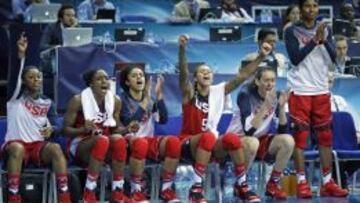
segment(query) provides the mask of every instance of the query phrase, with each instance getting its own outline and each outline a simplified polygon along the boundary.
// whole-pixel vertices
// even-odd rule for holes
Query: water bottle
[[[155,43],[155,34],[152,32],[148,32],[150,33],[146,34],[145,41],[149,43]]]
[[[226,164],[224,169],[223,172],[223,182],[224,180],[223,189],[223,199],[225,202],[229,202],[233,199],[235,198],[233,197],[234,191],[234,184],[236,180],[236,177],[233,171],[233,166],[231,163],[227,163],[229,164]]]
[[[109,31],[106,31],[103,36],[103,40],[105,41],[102,41],[106,44],[113,42],[112,37],[112,36]]]
[[[290,170],[289,168],[285,168],[283,172],[283,175],[281,179],[281,186],[284,192],[286,192],[289,196],[291,192],[290,188],[291,186],[290,177]]]
[[[257,172],[258,166],[256,165],[261,163],[254,163],[250,169],[248,170],[247,177],[247,182],[249,186],[253,191],[257,191],[258,187],[258,179]]]
[[[115,21],[117,23],[121,23],[121,21],[120,8],[118,7],[116,8]]]
[[[78,10],[78,17],[79,21],[84,21],[89,20],[87,16],[87,11],[85,7],[84,6],[80,6]]]
[[[272,17],[273,17],[272,14],[272,10],[271,9],[267,9],[266,14],[266,20],[267,18],[266,22],[268,23],[272,23],[273,22]]]
[[[262,9],[260,15],[260,22],[262,23],[266,23],[267,22],[266,11],[265,9]]]
[[[183,202],[187,202],[188,200],[188,196],[189,190],[191,187],[193,183],[192,179],[192,175],[193,171],[192,170],[192,166],[186,166],[182,165],[177,167],[177,171],[175,179],[175,186],[176,192],[182,203]]]

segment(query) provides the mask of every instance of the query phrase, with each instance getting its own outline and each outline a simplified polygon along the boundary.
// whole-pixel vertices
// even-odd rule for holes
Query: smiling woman
[[[260,202],[260,198],[253,192],[248,187],[246,183],[246,175],[244,155],[243,149],[238,135],[231,133],[227,133],[223,135],[219,135],[217,129],[220,118],[224,110],[226,95],[233,91],[253,73],[258,69],[260,63],[272,50],[272,46],[266,42],[261,44],[259,54],[255,60],[239,70],[239,74],[232,80],[212,86],[214,74],[209,66],[202,64],[197,67],[194,72],[194,85],[190,80],[187,60],[186,55],[186,48],[189,38],[182,34],[179,38],[179,64],[180,68],[179,83],[182,95],[183,118],[182,127],[180,138],[182,142],[182,158],[187,160],[193,163],[195,173],[193,178],[195,181],[190,190],[189,197],[190,202],[202,202],[206,201],[204,196],[202,184],[205,174],[205,170],[212,155],[218,161],[223,161],[228,153],[235,165],[234,173],[238,177],[234,186],[235,194],[239,197],[252,202]]]

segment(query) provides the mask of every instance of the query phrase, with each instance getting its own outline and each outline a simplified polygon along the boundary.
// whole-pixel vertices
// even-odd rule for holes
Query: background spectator
[[[194,21],[195,21],[198,19],[200,10],[202,8],[209,8],[210,6],[208,2],[204,0],[183,0],[181,1],[175,5],[174,9],[174,13],[175,17],[188,18]]]
[[[30,17],[30,11],[32,6],[31,5],[35,3],[39,4],[43,3],[44,4],[48,4],[50,3],[49,0],[29,0],[31,1],[25,0],[12,0],[12,8],[14,16],[20,20],[20,21],[24,21],[24,17],[26,19]]]
[[[360,39],[360,29],[357,25],[355,19],[355,12],[354,8],[351,3],[344,3],[340,9],[339,19],[346,21],[347,21],[351,24],[353,32],[352,33],[352,37],[357,38],[355,39]]]
[[[285,12],[282,17],[282,22],[283,30],[284,30],[292,23],[294,23],[300,20],[300,11],[298,6],[294,4],[292,5],[290,5],[285,11]]]
[[[78,24],[78,22],[75,15],[75,10],[73,6],[71,5],[63,5],[60,9],[58,13],[58,20],[56,23],[48,25],[42,35],[40,43],[40,49],[42,50],[52,47],[50,46],[61,45],[63,44],[62,32],[62,29],[69,27],[76,27]]]
[[[222,12],[222,16],[221,19],[225,22],[234,22],[249,23],[254,22],[254,19],[247,13],[245,9],[244,9],[238,5],[237,1],[233,0],[222,0],[221,3]]]
[[[274,69],[278,76],[286,76],[286,71],[287,67],[285,67],[286,65],[287,59],[284,55],[280,53],[276,53],[275,48],[276,43],[277,39],[277,33],[272,30],[268,29],[263,29],[259,30],[257,39],[259,47],[265,42],[270,44],[272,46],[272,50],[273,50],[263,61],[259,66],[263,67],[268,66],[272,67]],[[258,55],[258,51],[257,51],[247,55],[244,60],[245,61],[253,61]]]
[[[78,6],[77,11],[78,18],[80,21],[85,20],[95,20],[97,19],[96,16],[99,9],[115,9],[114,4],[105,0],[85,0]]]
[[[346,62],[350,60],[350,58],[351,57],[347,56],[348,48],[348,43],[346,37],[340,35],[335,37],[336,45],[336,62],[334,65],[334,72],[340,74],[344,74],[345,72],[346,66]]]

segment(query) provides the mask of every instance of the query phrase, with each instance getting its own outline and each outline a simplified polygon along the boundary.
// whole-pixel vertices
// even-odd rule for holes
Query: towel
[[[230,94],[225,95],[225,87],[226,83],[222,81],[222,83],[215,85],[210,86],[209,97],[209,109],[208,116],[207,129],[211,131],[217,137],[219,136],[219,132],[217,130],[218,124],[224,110],[232,109],[232,102]]]
[[[109,127],[113,127],[116,126],[116,122],[114,118],[113,117],[114,108],[115,104],[114,95],[110,90],[108,90],[105,96],[105,115],[101,113],[99,108],[92,91],[90,87],[88,87],[81,92],[81,99],[82,107],[85,119],[86,120],[94,120],[100,122],[104,121],[103,126]]]

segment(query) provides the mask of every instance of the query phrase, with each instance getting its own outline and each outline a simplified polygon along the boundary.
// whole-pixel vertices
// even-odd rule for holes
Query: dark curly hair
[[[82,77],[87,87],[89,87],[93,79],[93,78],[98,71],[102,69],[92,69],[90,70],[86,71],[88,72],[83,73]]]
[[[130,74],[133,69],[137,68],[141,70],[142,70],[143,73],[145,77],[145,82],[146,82],[148,78],[143,68],[139,66],[134,65],[132,66],[128,66],[123,69],[120,73],[120,85],[122,89],[126,92],[129,92],[129,87],[126,83],[127,79],[128,79],[128,75]]]
[[[307,0],[299,0],[298,6],[299,4],[299,9],[301,10],[304,4]],[[319,3],[319,0],[313,0],[318,3]]]

